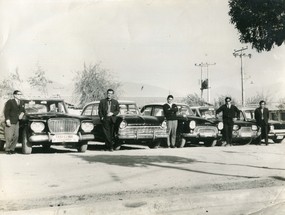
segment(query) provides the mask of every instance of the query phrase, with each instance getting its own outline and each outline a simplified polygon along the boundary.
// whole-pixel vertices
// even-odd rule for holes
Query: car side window
[[[153,115],[156,116],[164,116],[163,108],[161,107],[156,107],[155,106]]]
[[[152,107],[147,107],[143,110],[142,115],[147,116],[151,116],[151,113]]]
[[[92,111],[92,107],[94,106],[90,105],[86,107],[82,114],[83,115],[90,116]]]
[[[93,108],[92,112],[92,116],[97,116],[98,114],[98,105],[94,105]]]

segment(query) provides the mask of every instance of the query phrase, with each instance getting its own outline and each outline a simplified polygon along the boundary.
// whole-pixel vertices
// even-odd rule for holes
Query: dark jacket
[[[99,108],[99,114],[100,120],[103,120],[107,118],[108,110],[108,99],[106,98],[101,100],[100,99]],[[113,114],[113,116],[111,116],[112,121],[115,123],[116,119],[116,117],[119,113],[120,110],[118,101],[114,99],[111,99],[111,106],[110,110]]]
[[[231,106],[229,109],[225,103],[224,105],[223,105],[216,110],[216,114],[219,114],[221,111],[223,114],[223,123],[228,125],[232,125],[234,124],[233,119],[234,118],[239,118],[240,116],[240,111],[235,105],[231,105]]]
[[[172,107],[169,107],[171,106],[167,103],[163,105],[163,108],[164,114],[167,120],[174,120],[178,119],[176,117],[176,113],[178,110],[178,108],[176,104],[172,104]]]
[[[260,106],[259,108],[255,109],[254,115],[256,120],[257,125],[261,126],[262,124],[262,114]],[[267,124],[266,125],[268,124],[269,116],[269,112],[268,108],[264,108],[263,113],[263,123]]]
[[[7,121],[5,120],[10,120],[11,124],[17,124],[17,123],[19,120],[19,116],[21,112],[25,112],[24,105],[20,100],[20,104],[18,106],[15,99],[11,99],[7,101],[5,105],[4,112],[5,122]]]

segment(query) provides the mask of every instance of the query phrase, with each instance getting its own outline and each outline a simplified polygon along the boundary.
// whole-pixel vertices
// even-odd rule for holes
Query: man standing
[[[119,104],[117,100],[113,99],[114,91],[115,90],[109,89],[107,91],[107,98],[101,100],[99,104],[99,116],[103,126],[103,130],[105,137],[105,144],[106,150],[113,151],[113,145],[114,129],[114,125],[116,121],[116,117],[119,113]]]
[[[231,104],[231,99],[230,97],[226,97],[225,100],[226,104],[223,105],[216,110],[216,117],[221,111],[223,115],[223,117],[222,115],[224,127],[223,130],[223,134],[224,138],[226,141],[226,145],[232,146],[232,135],[234,120],[234,118],[239,118],[240,116],[240,111],[236,106]]]
[[[15,152],[16,145],[18,141],[19,133],[19,121],[23,116],[25,111],[23,105],[20,100],[22,94],[19,90],[15,90],[13,93],[14,99],[11,99],[7,101],[4,108],[5,126],[5,132],[6,146],[5,148],[6,154],[14,154]]]
[[[163,105],[163,109],[167,122],[167,127],[168,133],[169,135],[167,139],[167,143],[168,147],[174,148],[176,144],[176,140],[177,122],[176,113],[178,110],[177,106],[173,102],[174,97],[172,95],[168,95],[167,99],[167,103]]]
[[[267,102],[263,101],[264,100],[260,101],[259,106],[257,109],[256,108],[254,114],[256,121],[257,124],[260,128],[261,126],[261,134],[259,138],[259,144],[261,144],[261,139],[265,138],[265,144],[268,145],[268,127],[269,112],[268,108],[265,107],[266,103]]]

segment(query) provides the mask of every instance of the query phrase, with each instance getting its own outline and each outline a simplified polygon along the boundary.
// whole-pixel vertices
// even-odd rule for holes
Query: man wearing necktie
[[[240,116],[240,111],[236,106],[231,104],[231,99],[230,97],[226,97],[225,100],[226,104],[223,105],[216,110],[216,115],[218,115],[221,111],[223,115],[223,117],[222,115],[224,127],[223,130],[223,137],[226,141],[226,145],[232,146],[232,134],[234,122],[234,118],[239,118]]]
[[[11,99],[6,102],[4,110],[5,124],[5,133],[6,145],[5,150],[6,154],[14,154],[15,152],[16,145],[18,141],[19,133],[19,120],[21,120],[22,119],[25,112],[24,108],[20,100],[22,94],[19,90],[15,90],[13,93],[14,99]]]
[[[255,109],[254,115],[256,120],[257,125],[260,127],[261,127],[261,134],[259,138],[259,144],[261,144],[261,139],[265,139],[265,144],[268,145],[268,137],[269,125],[268,127],[269,112],[268,108],[265,107],[266,103],[266,102],[262,100],[259,104],[259,107]]]
[[[113,151],[114,125],[116,121],[116,117],[119,113],[119,104],[117,100],[113,99],[114,91],[115,90],[109,89],[107,91],[107,98],[100,100],[99,107],[99,116],[103,126],[103,130],[105,137],[105,144],[106,150]]]

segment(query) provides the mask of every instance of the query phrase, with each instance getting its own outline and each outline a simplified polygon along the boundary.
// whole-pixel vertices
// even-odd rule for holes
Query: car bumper
[[[285,129],[282,129],[278,130],[271,130],[268,135],[269,138],[272,138],[283,139],[285,135]]]
[[[217,134],[216,132],[215,134],[209,133],[210,134],[204,133],[183,133],[181,134],[183,138],[188,139],[201,139],[199,140],[206,139],[220,139],[222,136],[222,134],[220,133]]]
[[[43,142],[49,142],[53,143],[64,142],[77,142],[93,140],[95,139],[95,136],[92,134],[84,134],[78,133],[80,134],[60,134],[66,136],[66,138],[60,136],[60,138],[57,138],[57,136],[53,134],[47,134],[33,135],[29,137],[29,141],[32,142],[38,143]]]
[[[255,139],[260,136],[261,132],[259,131],[243,132],[233,131],[232,136],[233,139]]]
[[[151,140],[159,139],[163,139],[168,137],[168,134],[166,133],[120,133],[122,134],[118,134],[117,138],[121,140],[136,140],[153,139]]]

